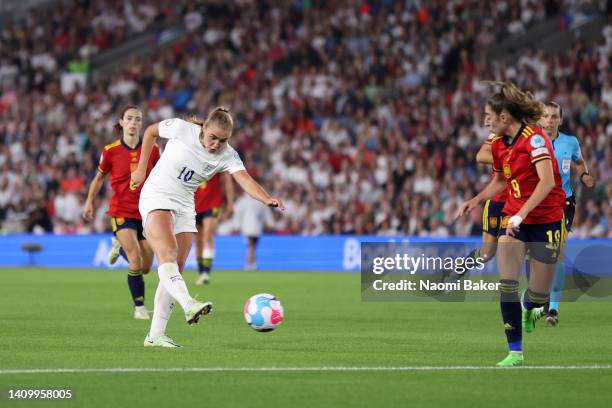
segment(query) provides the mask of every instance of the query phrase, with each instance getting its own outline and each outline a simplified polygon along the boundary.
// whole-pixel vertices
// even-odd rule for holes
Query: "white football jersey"
[[[159,136],[169,139],[161,157],[144,183],[140,196],[141,201],[145,200],[149,202],[156,199],[169,200],[188,210],[195,211],[194,198],[195,192],[199,185],[208,180],[216,173],[226,171],[232,174],[245,168],[238,154],[231,146],[227,145],[216,154],[211,154],[204,148],[199,139],[201,126],[176,118],[165,120],[159,123]]]

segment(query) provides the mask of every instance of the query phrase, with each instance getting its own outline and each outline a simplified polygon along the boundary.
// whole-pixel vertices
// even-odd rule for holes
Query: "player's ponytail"
[[[204,127],[206,127],[213,123],[217,125],[222,129],[228,131],[231,136],[233,128],[233,120],[228,108],[222,106],[218,106],[209,113],[207,118],[204,123]]]
[[[205,120],[204,120],[196,115],[192,115],[188,117],[187,120],[188,121],[197,125],[202,126],[205,124]]]
[[[122,130],[123,130],[122,126],[118,123],[116,123],[113,127],[112,133],[114,137],[118,137],[122,135]]]
[[[499,115],[502,111],[506,110],[516,120],[532,124],[536,123],[544,113],[544,105],[540,102],[536,100],[531,92],[523,91],[510,82],[489,81],[485,81],[486,84],[493,86],[499,86],[500,90],[489,97],[487,103],[494,112]]]
[[[123,119],[124,116],[127,111],[131,109],[134,109],[139,111],[142,112],[140,108],[138,106],[132,105],[127,105],[121,109],[119,116],[118,121],[113,127],[112,133],[114,137],[118,137],[122,136],[123,128],[120,123],[119,120]]]

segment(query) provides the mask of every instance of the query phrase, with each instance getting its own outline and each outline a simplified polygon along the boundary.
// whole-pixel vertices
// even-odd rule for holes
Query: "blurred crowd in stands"
[[[112,130],[120,107],[133,103],[144,108],[146,124],[175,116],[204,115],[218,103],[231,107],[236,129],[230,143],[239,151],[250,173],[285,202],[288,211],[276,215],[269,231],[280,234],[356,234],[444,236],[480,234],[480,212],[456,221],[452,217],[459,203],[477,193],[490,179],[490,168],[475,163],[475,154],[487,135],[481,116],[489,89],[479,81],[486,79],[508,80],[532,91],[542,101],[556,101],[564,108],[563,130],[577,136],[597,186],[588,190],[576,182],[578,202],[573,235],[577,237],[612,237],[612,79],[609,74],[612,51],[612,18],[604,28],[599,41],[590,47],[578,43],[557,56],[526,48],[518,59],[488,59],[486,51],[511,35],[520,35],[544,20],[557,18],[560,32],[582,13],[612,13],[606,1],[409,1],[241,1],[230,2],[174,1],[82,0],[44,12],[33,12],[0,28],[0,220],[3,232],[85,233],[110,229],[105,213],[111,190],[103,188],[95,221],[87,225],[80,217],[88,185],[94,176],[103,146],[113,141]],[[182,21],[188,33],[168,48],[122,61],[118,70],[62,93],[59,78],[75,64],[88,64],[91,58],[145,31]],[[220,225],[221,234],[237,230],[230,219]]]

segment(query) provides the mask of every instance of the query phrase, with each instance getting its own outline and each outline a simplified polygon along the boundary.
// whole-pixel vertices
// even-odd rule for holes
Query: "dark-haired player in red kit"
[[[106,175],[110,173],[110,183],[113,193],[110,200],[108,214],[111,218],[111,227],[117,240],[113,239],[114,252],[119,253],[119,246],[128,260],[129,266],[127,281],[135,307],[134,312],[134,319],[148,320],[149,316],[144,304],[145,289],[143,275],[149,272],[153,259],[153,252],[144,237],[141,216],[138,208],[141,186],[135,189],[130,188],[131,174],[138,165],[141,149],[140,131],[143,124],[143,113],[137,106],[127,106],[121,110],[118,122],[113,129],[113,134],[121,137],[105,146],[101,156],[98,171],[91,183],[83,211],[83,218],[87,221],[91,221],[94,216],[94,200],[103,185]],[[148,165],[147,176],[159,159],[160,155],[158,146],[154,146]]]
[[[497,258],[499,271],[500,305],[509,351],[508,356],[496,365],[505,367],[523,365],[522,331],[529,332],[534,331],[537,310],[547,302],[555,266],[564,242],[564,216],[565,194],[561,187],[561,179],[556,160],[553,160],[553,150],[550,140],[537,126],[533,126],[543,114],[543,104],[535,100],[532,94],[522,91],[510,83],[494,83],[502,88],[488,98],[485,110],[489,116],[491,130],[497,135],[492,142],[493,166],[498,175],[476,197],[462,204],[457,212],[457,217],[466,214],[485,200],[506,189],[508,194],[504,207]],[[530,254],[530,270],[529,285],[522,302],[519,297],[519,281],[527,250]]]
[[[234,189],[232,177],[226,172],[217,174],[198,188],[195,194],[196,223],[197,229],[195,250],[199,274],[195,283],[199,285],[209,283],[212,264],[215,254],[214,238],[223,203],[223,192],[225,192],[227,202],[223,215],[230,218],[233,212]]]

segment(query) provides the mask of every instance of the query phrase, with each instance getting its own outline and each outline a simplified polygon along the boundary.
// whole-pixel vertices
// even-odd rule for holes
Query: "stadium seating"
[[[583,12],[570,1],[563,7],[548,9],[539,2],[529,2],[521,9],[508,9],[503,1],[494,1],[486,10],[463,8],[464,2],[440,2],[418,8],[409,2],[379,1],[354,6],[352,2],[281,2],[271,7],[263,2],[240,1],[223,14],[212,14],[200,1],[187,8],[156,8],[157,1],[140,1],[137,10],[122,2],[103,10],[96,9],[97,1],[81,5],[82,22],[95,17],[92,31],[80,23],[81,19],[59,7],[47,24],[38,24],[48,17],[34,14],[2,28],[0,43],[0,215],[3,231],[49,231],[67,233],[109,230],[104,213],[110,190],[104,188],[94,224],[83,224],[78,216],[103,146],[112,141],[111,130],[120,106],[133,102],[145,108],[147,123],[192,112],[202,115],[219,102],[231,107],[237,125],[231,144],[238,149],[250,172],[285,201],[289,211],[277,218],[273,229],[280,234],[361,234],[439,236],[479,234],[480,213],[454,224],[451,215],[459,202],[473,194],[488,181],[488,169],[474,163],[474,154],[486,136],[481,117],[486,90],[480,79],[505,79],[531,90],[541,99],[554,100],[564,106],[564,128],[578,136],[597,184],[591,191],[578,187],[579,202],[573,230],[579,237],[612,236],[612,93],[609,59],[612,49],[612,26],[609,22],[601,31],[603,39],[593,44],[578,41],[569,51],[555,55],[517,45],[517,60],[491,59],[485,51],[513,35],[520,35],[544,20],[565,21]],[[188,32],[169,48],[155,50],[146,56],[118,61],[119,69],[62,92],[62,74],[94,68],[69,64],[88,60],[100,50],[114,48],[157,23],[183,20]],[[144,25],[129,13],[147,14]],[[229,233],[233,227],[229,221],[219,231]],[[607,10],[589,10],[603,15]]]

